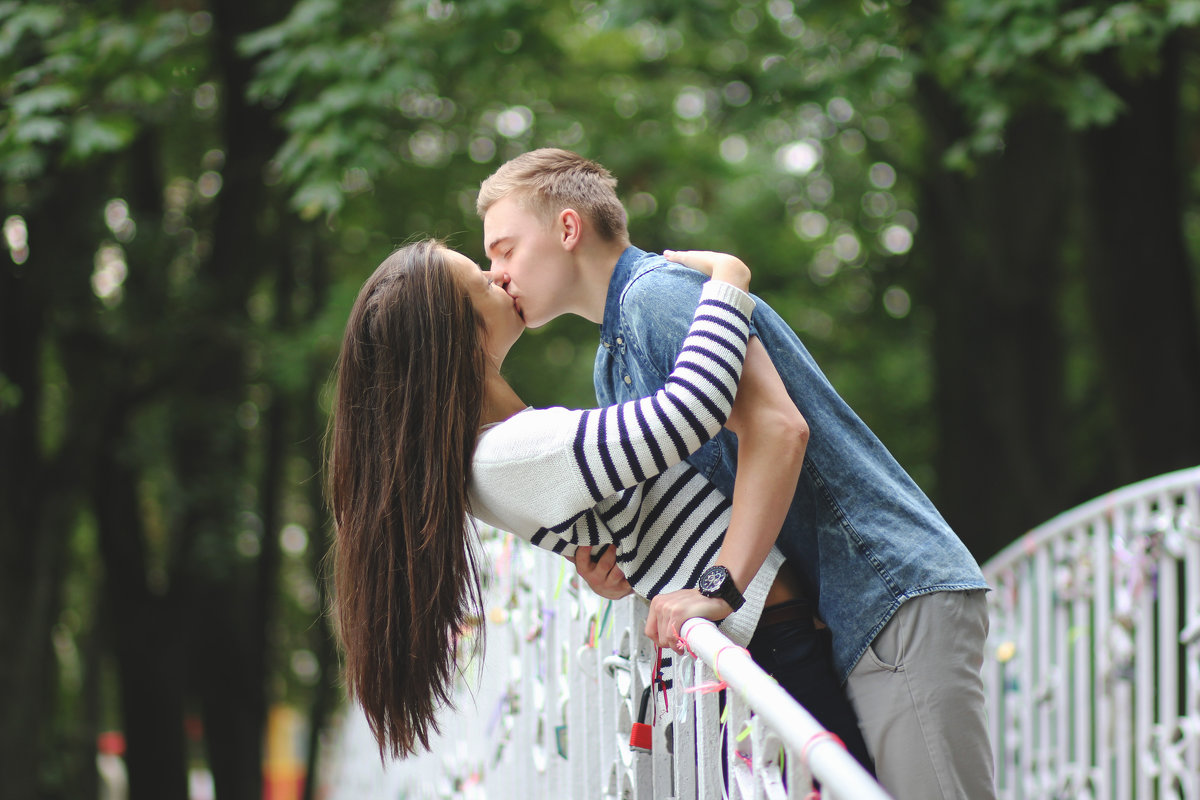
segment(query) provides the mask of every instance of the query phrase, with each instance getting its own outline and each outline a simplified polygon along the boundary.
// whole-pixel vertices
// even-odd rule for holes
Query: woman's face
[[[445,253],[449,265],[456,279],[467,291],[473,306],[482,319],[485,327],[485,347],[498,366],[524,330],[525,326],[516,306],[515,300],[505,292],[501,284],[492,280],[491,273],[483,270],[469,258],[455,251],[447,249]]]

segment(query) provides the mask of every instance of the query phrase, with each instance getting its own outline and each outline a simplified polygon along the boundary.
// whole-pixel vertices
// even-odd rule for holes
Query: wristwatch
[[[719,565],[712,565],[701,574],[696,587],[703,596],[725,600],[733,611],[737,611],[745,602],[743,595],[737,588],[729,571],[726,567]]]

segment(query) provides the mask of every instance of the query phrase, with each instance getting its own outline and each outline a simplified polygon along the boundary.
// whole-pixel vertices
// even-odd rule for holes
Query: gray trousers
[[[989,622],[984,590],[964,592],[950,591],[923,595],[906,601],[875,639],[847,679],[847,694],[856,711],[867,747],[874,759],[878,780],[898,800],[991,800],[995,798],[993,757],[989,738],[981,669]]]

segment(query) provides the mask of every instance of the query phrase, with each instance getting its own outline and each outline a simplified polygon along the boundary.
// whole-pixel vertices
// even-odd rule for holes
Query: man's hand
[[[730,606],[723,599],[706,597],[694,588],[657,595],[651,602],[644,633],[659,646],[673,649],[677,652],[683,652],[684,647],[679,637],[680,629],[686,620],[695,617],[705,618],[715,622],[723,619],[733,612]]]
[[[631,594],[633,590],[621,569],[616,566],[616,549],[611,545],[606,545],[598,559],[594,562],[591,557],[591,546],[581,546],[576,548],[574,562],[578,575],[585,581],[594,593],[607,599],[616,600]]]

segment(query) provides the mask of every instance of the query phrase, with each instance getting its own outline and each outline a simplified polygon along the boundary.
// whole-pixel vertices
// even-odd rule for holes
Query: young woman
[[[458,658],[458,635],[469,615],[481,613],[479,566],[473,561],[471,515],[568,557],[577,547],[609,545],[634,591],[655,600],[647,630],[658,643],[677,646],[677,623],[690,615],[715,619],[733,640],[777,657],[781,625],[812,625],[810,612],[789,605],[785,580],[775,580],[784,559],[772,546],[758,556],[759,569],[744,591],[719,577],[732,504],[683,460],[728,423],[746,349],[752,301],[747,293],[749,270],[735,257],[709,253],[677,253],[675,260],[711,275],[674,370],[664,388],[649,398],[591,411],[527,408],[500,375],[500,365],[525,326],[512,299],[469,259],[431,240],[393,252],[364,284],[350,315],[339,361],[337,394],[330,429],[329,495],[335,523],[335,612],[344,648],[348,688],[363,707],[381,749],[398,756],[426,746],[438,707],[449,705]],[[842,697],[839,716],[813,712],[867,763],[854,718],[835,681],[826,651],[818,694]],[[770,594],[774,624],[755,632]]]

